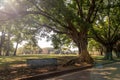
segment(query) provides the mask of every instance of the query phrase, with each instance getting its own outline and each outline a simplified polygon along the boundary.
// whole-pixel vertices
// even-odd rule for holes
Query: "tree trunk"
[[[8,37],[7,44],[7,48],[5,56],[9,56],[10,54],[10,33],[8,33]]]
[[[17,42],[15,50],[13,55],[16,56],[16,54],[18,46],[19,43]]]
[[[103,50],[100,50],[100,55],[103,56]]]
[[[77,46],[79,51],[79,58],[80,62],[85,62],[91,64],[95,63],[94,62],[94,61],[90,55],[87,49],[88,40],[87,39],[87,31],[82,31],[84,32],[80,32],[79,31],[78,36],[73,36],[74,39],[73,39]]]
[[[120,50],[116,49],[114,49],[115,53],[117,58],[120,58]]]
[[[4,42],[5,38],[5,34],[3,30],[1,34],[1,35],[0,48],[0,56],[2,56],[2,49]]]
[[[106,51],[104,58],[106,60],[113,60],[112,51],[113,48],[112,45],[107,45],[106,47],[105,45]]]
[[[93,64],[93,62],[94,62],[87,49],[87,43],[88,45],[87,38],[87,33],[82,33],[84,34],[81,34],[79,41],[79,47],[78,45],[79,51],[79,57],[81,61],[81,62],[85,62],[88,63]]]
[[[2,56],[2,34],[1,36],[0,47],[0,56]]]
[[[116,54],[117,58],[120,58],[120,43],[118,43],[120,42],[116,43],[114,50]]]
[[[74,42],[77,46],[78,47],[79,55],[79,61],[82,62],[87,62],[85,63],[93,64],[94,62],[94,61],[87,50],[88,40],[87,41],[88,35],[87,37],[88,33],[88,29],[90,25],[85,25],[85,27],[81,27],[80,31],[79,31],[75,28],[74,28],[72,23],[68,21],[69,25],[68,23],[70,30],[69,28],[70,32],[69,30],[69,35],[68,35]]]
[[[117,51],[116,54],[117,58],[120,58],[120,52]]]

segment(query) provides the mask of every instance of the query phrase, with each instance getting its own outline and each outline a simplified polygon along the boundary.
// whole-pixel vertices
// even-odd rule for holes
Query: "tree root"
[[[94,63],[89,63],[79,58],[74,58],[76,59],[72,59],[70,60],[64,64],[62,65],[65,66],[75,66],[75,64],[83,64],[84,63],[88,64],[92,64]]]
[[[78,64],[82,63],[79,58],[74,58],[76,59],[72,59],[67,62],[64,64],[62,65],[65,66],[71,66],[76,64],[77,62]]]

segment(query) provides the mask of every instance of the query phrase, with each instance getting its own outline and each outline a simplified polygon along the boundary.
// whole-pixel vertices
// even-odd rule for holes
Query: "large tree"
[[[5,22],[7,23],[1,23],[1,31],[0,29],[1,34],[0,47],[0,53],[1,55],[6,54],[4,55],[9,56],[11,51],[13,50],[13,46],[11,41],[12,37],[12,27],[9,22]]]
[[[110,4],[111,4],[110,0],[108,0],[107,5],[106,3],[107,7],[105,10],[103,10],[102,14],[99,15],[97,20],[93,27],[91,29],[93,37],[96,41],[100,43],[104,46],[106,50],[104,59],[110,60],[114,59],[112,57],[112,52],[114,45],[118,42],[116,41],[120,40],[120,24],[119,20],[120,22],[120,16],[119,18],[120,14],[120,7],[117,6],[113,8],[113,6],[111,9]]]
[[[106,3],[106,0],[24,0],[26,1],[20,0],[22,1],[17,1],[17,6],[20,6],[15,8],[18,8],[11,11],[9,9],[9,12],[3,11],[0,12],[5,13],[11,16],[8,16],[9,20],[11,18],[24,16],[30,14],[34,14],[29,16],[35,16],[36,19],[37,17],[37,23],[41,26],[47,27],[55,32],[65,34],[73,40],[77,46],[79,51],[79,56],[81,60],[81,61],[89,63],[93,63],[93,59],[90,56],[87,50],[87,46],[88,42],[87,41],[87,37],[89,29],[94,21],[96,17],[98,11],[101,10],[103,3]],[[113,7],[113,4],[109,5],[112,7]],[[15,4],[14,6],[16,6]]]

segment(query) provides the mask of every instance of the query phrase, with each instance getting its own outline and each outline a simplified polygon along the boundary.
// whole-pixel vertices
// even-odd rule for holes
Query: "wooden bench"
[[[56,58],[46,58],[42,59],[27,59],[27,63],[28,67],[33,68],[37,68],[50,67],[57,67],[58,63]]]

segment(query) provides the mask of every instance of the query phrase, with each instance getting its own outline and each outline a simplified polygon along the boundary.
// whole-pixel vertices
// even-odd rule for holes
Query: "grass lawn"
[[[50,58],[57,58],[59,62],[60,60],[62,64],[63,63],[64,63],[68,60],[76,57],[76,55],[54,55],[56,54],[47,55],[43,54],[45,55],[40,54],[42,55],[26,55],[12,56],[4,57],[6,56],[1,56],[0,59],[0,80],[18,80],[18,78],[20,78],[24,77],[38,74],[46,72],[50,71],[49,70],[45,68],[46,69],[42,68],[44,69],[32,69],[26,66],[26,60],[29,59],[35,59]]]
[[[71,59],[76,57],[77,56],[73,54],[65,55],[51,54],[47,55],[49,54],[40,54],[36,55],[26,55],[12,56],[6,56],[8,57],[4,56],[0,56],[0,69],[5,68],[19,66],[23,64],[26,64],[26,60],[29,59],[35,59],[50,58],[57,58],[59,61],[59,59],[64,60],[61,62],[65,62]],[[114,61],[105,60],[101,59],[104,57],[103,56],[93,56],[93,60],[94,59],[96,63],[101,64],[110,63],[108,62],[112,62]],[[120,61],[120,59],[116,59],[115,57],[115,60]]]
[[[0,56],[0,69],[12,67],[25,66],[21,64],[26,64],[26,60],[29,59],[35,59],[50,58],[57,58],[58,60],[62,60],[63,64],[64,63],[69,60],[76,57],[77,56],[73,54],[65,55],[51,54],[47,55],[49,54],[40,54],[36,55],[26,55],[12,56],[6,56],[8,57],[4,56]],[[101,64],[103,64],[112,62],[114,61],[105,60],[101,59],[104,57],[102,56],[93,56],[93,60],[94,59],[96,63]],[[115,60],[120,61],[120,59],[116,59],[115,57]]]
[[[111,63],[115,62],[120,61],[120,59],[115,57],[114,56],[113,60],[103,60],[104,56],[93,56],[93,60],[94,59],[96,64],[104,64],[102,65]]]
[[[1,56],[0,59],[0,69],[11,67],[14,67],[19,66],[23,64],[25,64],[27,59],[38,59],[47,58],[51,58],[64,59],[66,61],[72,58],[75,58],[77,56],[72,54],[68,55],[61,55],[49,54],[51,55],[45,54],[41,54],[39,55],[26,55],[12,56],[6,56],[8,57],[4,56]],[[68,58],[65,58],[66,57]],[[63,60],[63,62],[64,62],[64,61]]]
[[[0,80],[19,80],[15,78],[18,78],[23,77],[27,75],[27,76],[43,73],[45,71],[46,73],[46,68],[45,70],[43,69],[42,71],[38,69],[31,69],[27,67],[26,66],[26,60],[29,59],[35,59],[50,58],[57,58],[59,62],[60,63],[62,64],[66,62],[71,59],[75,58],[77,56],[72,54],[66,55],[61,55],[49,54],[51,55],[45,54],[44,55],[42,54],[38,55],[26,55],[12,56],[4,57],[6,56],[1,56],[0,59]],[[97,64],[100,64],[114,62],[112,61],[108,61],[102,60],[103,56],[93,56],[94,59]],[[12,76],[13,75],[15,76]]]

